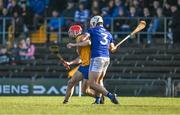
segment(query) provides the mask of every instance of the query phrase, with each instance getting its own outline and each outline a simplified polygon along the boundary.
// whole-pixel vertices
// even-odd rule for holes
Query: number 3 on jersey
[[[101,33],[102,37],[103,35],[103,40],[99,42],[103,45],[106,45],[108,42],[108,38],[107,40],[108,35],[105,33]]]

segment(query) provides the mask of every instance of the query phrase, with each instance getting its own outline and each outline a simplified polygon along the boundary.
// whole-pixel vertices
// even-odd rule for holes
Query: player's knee
[[[103,84],[103,79],[101,80],[99,80],[99,84]]]
[[[90,87],[94,82],[95,81],[89,80],[88,79],[87,83]]]
[[[94,81],[89,81],[88,84],[92,89],[95,85],[97,83]]]
[[[86,89],[82,89],[82,93],[85,94],[87,94]]]
[[[74,86],[75,84],[75,82],[71,80],[68,81],[68,86]]]
[[[88,80],[89,84],[91,84],[95,82],[96,80],[93,78]]]
[[[82,93],[87,95],[89,91],[88,90],[90,89],[86,88],[83,88],[82,91]]]
[[[83,94],[86,94],[86,89],[88,89],[84,86],[82,86],[81,91]]]

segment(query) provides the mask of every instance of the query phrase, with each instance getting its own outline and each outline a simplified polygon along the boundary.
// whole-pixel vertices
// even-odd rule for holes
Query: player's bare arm
[[[80,46],[86,46],[91,45],[91,42],[89,38],[90,35],[87,33],[82,35],[84,35],[84,36],[82,40],[81,41],[81,42],[72,43],[68,43],[67,46],[69,48],[76,47],[80,47],[78,46],[82,47]]]
[[[67,61],[63,62],[70,66],[71,65],[76,64],[80,64],[81,62],[81,61],[80,57],[77,57],[77,58],[71,61]]]

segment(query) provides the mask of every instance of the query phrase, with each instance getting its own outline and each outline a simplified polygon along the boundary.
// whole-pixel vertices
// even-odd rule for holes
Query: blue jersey
[[[91,42],[91,58],[100,57],[109,57],[109,47],[111,42],[112,44],[113,40],[112,36],[104,27],[100,26],[96,26],[98,27],[88,29],[88,31],[86,31],[90,34]]]

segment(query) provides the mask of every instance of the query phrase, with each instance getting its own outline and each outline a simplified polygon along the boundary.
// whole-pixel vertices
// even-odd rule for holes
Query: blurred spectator
[[[0,20],[0,25],[1,23],[2,27],[4,27],[4,31],[8,32],[6,31],[8,31],[9,24],[10,26],[11,20],[9,18],[9,14],[7,9],[5,8],[3,8],[2,14],[1,18],[4,20]],[[5,38],[7,38],[8,33],[4,33],[5,34]],[[5,21],[5,25],[3,26],[3,25]],[[6,39],[4,42],[7,41]]]
[[[49,16],[49,2],[51,1],[47,0],[43,0],[45,1],[45,5],[44,16],[47,17]]]
[[[15,42],[20,41],[18,39],[20,35],[20,34],[24,32],[24,27],[23,26],[24,24],[22,19],[19,15],[18,12],[14,12],[13,14],[15,23],[15,30],[14,28],[15,31],[14,32],[15,36],[14,34],[15,38]]]
[[[22,4],[22,3],[26,3],[27,6],[30,7],[30,0],[16,0],[16,1],[20,7]]]
[[[127,19],[122,19],[116,18],[118,19],[114,19],[114,25],[115,23],[114,29],[118,31],[123,31],[125,32],[126,30],[127,27],[129,32],[129,25],[127,25]],[[125,17],[126,16],[124,10],[122,9],[123,10],[119,10],[118,15],[118,17]],[[125,31],[124,31],[124,30],[125,30]]]
[[[28,52],[28,48],[25,40],[23,39],[21,39],[18,45],[18,54],[16,60],[21,62],[22,61],[30,60],[32,58],[26,55]]]
[[[3,8],[4,8],[3,4],[3,0],[0,0],[0,16],[2,16]]]
[[[144,7],[143,10],[143,15],[144,19],[141,19],[146,21],[146,26],[144,30],[143,28],[143,32],[147,32],[148,29],[152,19],[151,18],[150,12],[148,7]],[[140,41],[143,45],[143,47],[145,47],[145,43],[148,43],[146,42],[148,41],[143,38],[147,38],[147,34],[141,34]]]
[[[180,43],[180,9],[177,8],[179,7],[175,5],[177,4],[173,4],[171,7],[171,10],[173,14],[172,15],[172,22],[171,26],[173,34],[173,39],[175,44],[178,43]]]
[[[100,10],[100,5],[98,0],[93,0],[92,2],[91,11],[94,9],[96,9]]]
[[[90,13],[92,15],[90,17],[97,15],[100,15],[100,5],[98,0],[93,0]]]
[[[8,52],[7,48],[4,46],[0,48],[0,64],[11,64],[12,60],[12,59],[9,53]]]
[[[28,28],[29,26],[29,29],[32,24],[32,20],[33,14],[32,16],[32,11],[28,5],[27,5],[26,1],[21,1],[20,14],[21,17],[22,15],[23,24],[24,22],[23,27],[26,33],[28,32]]]
[[[107,11],[108,15],[113,16],[113,14],[115,9],[115,5],[114,0],[110,0],[108,3],[108,6],[103,8],[108,10]]]
[[[40,16],[44,15],[44,13],[46,5],[46,1],[44,0],[30,0],[30,5],[32,9],[35,14]]]
[[[28,52],[24,54],[24,55],[29,57],[31,60],[36,58],[34,57],[35,51],[35,47],[31,42],[30,38],[28,38],[26,39],[26,43],[28,50]]]
[[[112,16],[114,17],[117,17],[119,13],[119,11],[123,9],[123,5],[122,0],[115,0],[115,10],[114,8],[113,12]]]
[[[118,33],[118,31],[123,32],[127,32],[128,34],[131,30],[131,27],[133,30],[135,23],[136,25],[136,20],[133,19],[133,17],[136,17],[136,10],[134,6],[132,6],[131,5],[130,10],[128,17],[131,19],[118,19],[118,18],[114,20],[115,25],[115,29]],[[127,14],[125,10],[127,9],[123,7],[125,6],[121,6],[118,11],[118,15],[115,16],[120,17],[126,17],[127,15]],[[124,34],[120,36],[116,34],[114,37],[115,37],[115,39],[119,37],[123,37],[127,34]]]
[[[119,11],[116,19],[114,19],[114,31],[119,32],[129,32],[130,30],[130,28],[129,19],[125,18],[126,19],[120,19],[117,17],[122,17],[120,18],[126,17],[124,10],[125,9],[119,9]],[[125,36],[127,34],[115,34],[114,38],[117,39],[119,36],[121,38]]]
[[[45,12],[46,6],[46,1],[44,0],[30,0],[30,5],[32,9],[34,14],[33,25],[35,30],[38,29],[43,22],[43,17],[45,13],[44,10]]]
[[[100,15],[100,13],[99,9],[92,9],[91,14],[90,18],[91,17],[96,15]]]
[[[166,17],[171,17],[171,12],[170,5],[166,2],[163,9],[163,15]]]
[[[8,7],[9,14],[12,16],[13,16],[13,13],[16,12],[20,13],[20,8],[17,4],[16,0],[12,0],[12,5]]]
[[[156,19],[156,13],[159,8],[163,8],[163,15],[166,17],[171,17],[172,13],[171,12],[171,7],[169,2],[174,0],[164,0],[166,1],[160,0],[64,0],[66,1],[60,0],[0,0],[0,16],[3,17],[9,17],[14,16],[15,20],[15,40],[22,33],[27,33],[28,35],[28,30],[32,30],[31,26],[37,29],[42,25],[44,21],[44,17],[46,17],[48,11],[48,17],[52,17],[52,11],[56,10],[60,13],[62,18],[61,23],[64,23],[63,18],[65,18],[65,26],[61,25],[61,28],[63,31],[75,22],[76,23],[84,24],[91,16],[97,15],[101,15],[104,20],[104,26],[108,29],[112,29],[109,27],[113,27],[115,32],[130,32],[137,23],[134,19],[134,17],[155,17],[153,20],[145,19],[149,29],[148,38],[152,38],[153,32],[153,28],[148,26],[151,21],[151,25],[155,25]],[[56,29],[51,29],[52,25],[56,27],[59,22],[53,16],[52,21],[48,22],[49,31],[55,31],[53,32],[59,31]],[[175,37],[177,33],[178,27],[173,22],[171,26],[171,22],[167,21],[173,29],[168,29],[169,32],[168,37],[170,36],[172,39],[172,33],[169,31],[173,31]],[[177,3],[177,9],[180,9],[180,0],[175,0]],[[0,20],[1,24],[0,25],[0,32],[2,32],[2,26],[3,26],[2,22],[2,18]],[[115,18],[113,21],[114,26],[111,26],[111,17]],[[123,19],[119,20],[118,17],[127,17],[126,21]],[[70,17],[73,19],[66,19],[66,17]],[[147,32],[147,28],[143,30]],[[78,10],[76,7],[77,4]],[[58,18],[60,17],[58,14]],[[141,38],[145,38],[145,36]],[[158,31],[159,27],[157,30]]]
[[[9,17],[8,10],[5,8],[3,8],[2,15],[2,17]]]
[[[86,22],[87,22],[87,20],[89,16],[89,11],[87,10],[82,2],[80,2],[79,5],[78,10],[75,11],[75,15],[74,16],[75,22],[83,24]]]
[[[12,47],[9,47],[9,51],[11,55],[14,60],[15,62],[16,60],[18,55],[18,51],[17,42],[16,43],[14,42]]]
[[[14,0],[8,0],[6,1],[8,2],[6,7],[8,10],[11,6],[12,8],[12,1]]]
[[[133,6],[134,6],[136,10],[135,14],[137,15],[135,16],[140,16],[141,18],[142,14],[142,6],[141,8],[140,4],[138,0],[133,0]]]
[[[138,15],[137,16],[136,8],[134,6],[130,6],[129,11],[129,17],[137,17]]]
[[[151,22],[151,18],[150,20],[151,16],[151,15],[148,7],[144,7],[143,12],[143,16],[146,18],[144,19],[146,22],[146,28],[143,30],[147,30],[147,28]]]
[[[108,13],[107,9],[102,9],[102,14],[101,14],[103,18],[104,23],[104,27],[109,30],[110,30],[111,21],[111,17]]]
[[[52,17],[49,22],[48,24],[47,31],[47,44],[50,40],[50,36],[51,32],[58,32],[61,26],[65,25],[64,24],[62,17],[60,19],[58,12],[54,10],[52,13]]]
[[[115,0],[115,8],[112,15],[113,17],[117,17],[119,13],[119,10],[124,10],[125,16],[127,13],[127,9],[123,4],[122,0]]]
[[[161,8],[157,8],[156,14],[157,14],[153,19],[151,23],[150,22],[149,27],[147,31],[147,45],[151,45],[152,41],[152,34],[156,34],[154,33],[158,31],[162,32],[164,28],[164,23],[162,9]]]
[[[108,1],[111,1],[109,0],[103,0],[99,1],[100,5],[99,3],[100,10],[101,9],[106,6],[107,6]]]
[[[173,39],[172,28],[170,26],[172,22],[172,20],[167,20],[167,22],[168,26],[166,32],[167,30],[167,39],[168,37],[169,48],[172,47],[173,43]],[[170,8],[171,8],[169,3],[166,1],[163,9],[163,15],[166,17],[171,17],[172,13]]]
[[[3,14],[3,8],[4,10],[3,4],[3,0],[0,0],[0,16],[4,15]],[[4,19],[0,18],[0,32],[4,31],[3,30],[3,23],[2,25],[3,21],[3,20]],[[4,43],[3,42],[3,39],[1,35],[0,37],[0,44]]]
[[[69,0],[67,3],[67,7],[66,8],[62,13],[63,16],[66,17],[74,17],[74,15],[76,8],[74,3],[73,0]]]
[[[136,22],[138,21],[134,18],[138,16],[137,11],[136,13],[136,8],[134,6],[130,6],[129,10],[130,14],[129,13],[129,18],[125,32],[129,32],[134,30],[138,22]],[[129,28],[128,26],[129,24]]]
[[[137,24],[137,20],[134,18],[138,16],[135,6],[130,6],[129,11],[129,20],[125,20],[120,29],[122,32],[129,32],[126,34],[125,35],[126,35],[132,31],[134,30]],[[131,39],[129,39],[128,42],[131,42]],[[124,37],[126,36],[122,36]]]
[[[62,16],[65,17],[66,17],[65,20],[64,24],[65,22],[65,26],[68,26],[72,24],[74,20],[74,18],[73,18],[76,10],[75,3],[74,4],[73,0],[69,0],[67,3],[67,5],[66,9],[62,12]],[[69,29],[65,27],[64,29],[68,29],[67,30]],[[67,19],[66,20],[66,18],[67,18]]]
[[[133,17],[137,17],[136,10],[134,6],[130,6],[129,11],[129,16],[128,14],[129,19],[126,19],[121,21],[120,30],[122,32],[128,32],[120,37],[125,37],[126,35],[130,33],[130,31],[134,30],[137,24],[137,20]],[[120,13],[125,14],[125,12],[126,11],[122,10],[123,12],[120,11]],[[128,39],[128,43],[132,42],[132,40],[130,39]]]
[[[157,7],[158,9],[160,6],[159,0],[154,0],[153,3],[153,7],[151,11],[153,12],[151,12],[153,15],[156,14]]]
[[[66,7],[66,3],[70,0],[49,0],[48,4],[49,4],[48,10],[49,14],[50,17],[52,11],[55,10],[60,12],[61,14],[62,12]],[[71,0],[73,1],[75,0]],[[74,18],[74,15],[73,16]]]

